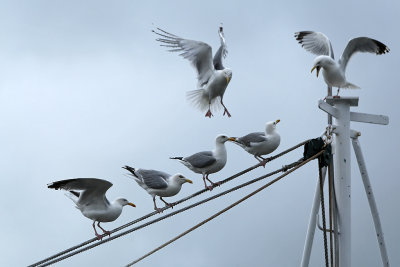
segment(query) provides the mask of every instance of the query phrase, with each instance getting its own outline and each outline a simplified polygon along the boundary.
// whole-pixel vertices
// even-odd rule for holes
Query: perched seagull
[[[93,220],[93,227],[97,239],[101,240],[102,236],[97,233],[95,226],[95,222],[98,221],[97,226],[106,234],[110,236],[110,232],[105,230],[100,226],[100,222],[110,222],[116,220],[120,215],[124,206],[129,205],[133,207],[137,207],[134,204],[123,198],[118,198],[111,203],[108,200],[105,195],[106,191],[113,185],[108,181],[95,178],[77,178],[75,179],[71,179],[58,181],[48,184],[48,188],[57,189],[63,189],[69,192],[67,195],[76,205],[76,206],[82,213],[86,217]]]
[[[224,109],[223,115],[231,116],[223,102],[223,97],[226,89],[232,77],[232,70],[223,66],[222,59],[228,54],[223,31],[223,27],[220,27],[218,32],[220,37],[221,44],[213,59],[212,56],[212,48],[207,44],[203,42],[185,39],[165,31],[159,28],[153,32],[162,37],[155,40],[164,44],[160,45],[171,49],[167,51],[176,52],[182,52],[180,55],[189,60],[196,69],[198,76],[197,90],[189,91],[187,94],[187,98],[197,107],[202,111],[207,110],[205,116],[211,118],[212,115],[211,108],[218,105],[217,98],[218,96],[220,99],[220,103]]]
[[[203,177],[204,184],[206,189],[212,190],[214,186],[218,186],[220,183],[215,183],[211,181],[208,177],[209,174],[218,172],[224,167],[227,161],[227,154],[225,146],[225,142],[230,139],[225,135],[218,135],[216,138],[216,148],[212,151],[207,151],[199,152],[187,157],[172,157],[169,159],[176,159],[191,170],[196,173],[202,173]],[[205,179],[207,179],[211,184],[211,186],[207,186]]]
[[[169,203],[165,201],[162,197],[170,197],[175,195],[179,193],[183,184],[187,182],[192,184],[192,181],[186,178],[181,174],[172,175],[159,171],[153,170],[139,169],[135,169],[129,166],[124,166],[123,168],[129,171],[133,177],[135,181],[153,197],[154,209],[159,212],[162,212],[163,209],[157,208],[155,198],[157,196],[159,196],[161,201],[162,201],[168,206],[173,207],[175,203]]]
[[[280,121],[279,119],[275,121],[267,122],[266,125],[265,132],[257,132],[251,133],[242,137],[237,138],[235,137],[230,138],[229,141],[233,141],[236,144],[240,146],[249,153],[253,155],[259,161],[261,166],[265,167],[265,165],[268,161],[268,159],[262,157],[261,155],[265,155],[271,153],[277,149],[280,143],[280,135],[276,130],[276,126]]]
[[[338,62],[333,61],[333,51],[331,43],[327,36],[320,32],[307,31],[297,32],[295,34],[296,40],[308,51],[318,56],[315,58],[313,67],[311,73],[315,68],[317,77],[321,68],[323,69],[322,73],[327,86],[338,87],[337,96],[341,88],[355,89],[359,87],[347,81],[345,76],[345,72],[347,64],[352,55],[357,52],[364,52],[375,53],[379,55],[387,53],[391,50],[386,45],[376,40],[366,37],[360,37],[352,39],[349,41]]]

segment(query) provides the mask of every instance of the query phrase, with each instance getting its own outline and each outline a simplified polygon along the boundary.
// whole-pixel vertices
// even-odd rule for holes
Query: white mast
[[[325,101],[319,100],[319,108],[331,115],[335,118],[335,125],[333,126],[335,135],[335,157],[334,161],[335,171],[335,186],[337,209],[336,215],[338,223],[337,229],[333,229],[338,232],[338,250],[335,265],[342,267],[351,267],[351,172],[350,149],[350,137],[353,137],[353,144],[366,190],[375,226],[382,259],[384,266],[389,266],[389,262],[384,241],[378,213],[371,187],[359,144],[350,128],[350,121],[387,125],[389,121],[387,116],[353,112],[349,111],[351,106],[358,106],[359,97],[336,97],[328,96]],[[306,239],[301,266],[304,267],[308,266],[315,229],[315,220],[319,205],[319,201],[317,201],[317,194],[320,188],[317,186]]]

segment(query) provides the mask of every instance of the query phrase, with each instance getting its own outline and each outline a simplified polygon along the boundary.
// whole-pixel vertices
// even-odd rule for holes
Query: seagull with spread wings
[[[93,227],[97,239],[101,240],[103,236],[98,234],[95,227],[95,222],[98,221],[97,226],[106,234],[110,236],[111,233],[100,226],[100,222],[110,222],[116,220],[120,215],[124,206],[129,205],[133,207],[137,207],[134,204],[123,198],[118,198],[110,203],[105,195],[106,191],[112,186],[111,182],[105,180],[94,178],[78,178],[74,179],[70,179],[58,181],[48,184],[48,188],[57,189],[55,190],[62,189],[68,191],[67,196],[76,204],[76,208],[80,210],[83,215],[93,221]]]
[[[153,197],[154,209],[159,212],[162,212],[162,209],[158,208],[156,204],[155,197],[159,195],[160,200],[164,202],[166,206],[174,207],[174,203],[169,203],[164,200],[163,197],[170,197],[175,195],[179,193],[183,184],[187,182],[192,184],[192,181],[186,178],[181,174],[171,175],[161,171],[144,169],[136,169],[129,166],[124,166],[123,168],[129,171],[133,177],[136,182]]]
[[[157,31],[153,30],[153,32],[162,38],[155,39],[163,44],[160,45],[171,49],[167,51],[176,52],[181,52],[181,56],[190,61],[197,71],[197,80],[198,78],[197,90],[189,91],[187,95],[188,100],[192,102],[196,107],[203,111],[207,110],[205,116],[211,118],[212,114],[211,110],[218,106],[218,98],[220,103],[224,109],[223,115],[231,116],[223,102],[223,97],[226,89],[232,77],[232,70],[223,66],[222,60],[227,54],[227,49],[222,26],[220,27],[218,32],[220,37],[221,44],[214,57],[212,57],[212,48],[204,42],[185,39],[165,31],[157,27]]]
[[[327,86],[338,87],[337,96],[341,88],[355,89],[359,87],[347,81],[345,75],[346,68],[351,56],[358,52],[365,52],[374,53],[378,55],[384,54],[390,51],[388,47],[379,41],[366,37],[360,37],[352,39],[349,41],[338,62],[333,60],[333,51],[331,43],[327,36],[320,32],[308,31],[295,32],[295,39],[301,44],[304,49],[318,56],[314,59],[314,64],[311,73],[315,68],[317,77],[321,68],[323,69],[322,73]]]

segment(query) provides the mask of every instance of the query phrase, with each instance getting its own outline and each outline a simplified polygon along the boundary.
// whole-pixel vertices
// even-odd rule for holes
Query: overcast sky
[[[326,125],[326,114],[317,108],[317,102],[327,94],[323,78],[310,73],[314,57],[298,45],[293,36],[295,31],[312,30],[324,32],[331,40],[337,59],[351,37],[367,36],[384,42],[391,50],[388,55],[356,54],[347,66],[347,79],[363,89],[340,92],[345,96],[360,96],[359,106],[352,111],[389,115],[391,123],[387,126],[352,123],[352,128],[362,132],[360,139],[380,213],[391,265],[400,267],[399,224],[400,187],[398,158],[400,125],[398,74],[400,66],[398,27],[400,23],[400,3],[393,1],[372,1],[362,4],[351,1],[335,1],[328,4],[322,1],[241,1],[158,1],[44,1],[0,1],[0,162],[1,266],[25,266],[94,237],[91,221],[81,215],[70,200],[61,192],[48,189],[46,184],[58,180],[79,177],[96,177],[110,180],[114,185],[107,193],[108,198],[124,197],[137,205],[136,209],[127,207],[115,222],[102,224],[105,229],[112,229],[154,210],[151,197],[134,182],[126,177],[122,166],[156,169],[171,173],[181,172],[195,183],[185,184],[179,195],[168,200],[173,201],[203,188],[201,177],[168,157],[189,155],[195,152],[214,148],[215,135],[239,136],[254,131],[263,131],[266,121],[281,119],[278,129],[282,137],[277,153],[306,139],[320,136]],[[317,178],[317,163],[313,162],[273,186],[143,261],[139,266],[299,266]],[[186,60],[159,47],[151,30],[155,25],[185,38],[208,42],[215,52],[219,45],[217,30],[222,22],[229,52],[224,65],[232,69],[233,76],[225,94],[224,102],[232,114],[232,118],[223,117],[221,110],[210,120],[186,102],[185,92],[196,88],[195,72]],[[123,266],[266,183],[261,182],[179,215],[61,262],[57,266]],[[381,260],[367,200],[353,152],[352,159],[352,266],[381,266]],[[255,164],[255,159],[237,146],[227,142],[228,161],[224,169],[210,178],[217,181]],[[303,154],[300,149],[201,197],[206,197],[263,174],[298,159]],[[317,231],[310,266],[322,266],[324,262],[321,231]]]

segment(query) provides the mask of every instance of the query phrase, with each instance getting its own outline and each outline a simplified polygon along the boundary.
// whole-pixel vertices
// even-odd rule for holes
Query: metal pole
[[[375,227],[377,238],[380,250],[383,266],[388,267],[390,266],[386,248],[382,229],[379,215],[375,200],[366,166],[362,152],[360,144],[358,140],[359,132],[351,135],[353,147],[356,157],[360,171],[364,186],[365,190],[368,200]]]
[[[307,232],[306,239],[303,251],[302,259],[301,263],[301,267],[308,267],[310,259],[313,241],[316,227],[316,222],[317,214],[319,210],[320,206],[320,183],[318,179],[316,186],[316,188],[310,217]],[[325,166],[322,170],[322,182],[324,182],[326,174],[327,169]]]
[[[335,132],[336,147],[335,160],[335,182],[336,196],[338,211],[338,229],[340,233],[338,238],[339,248],[339,256],[340,254],[338,265],[341,267],[351,267],[351,178],[350,145],[350,103],[346,101],[342,101],[334,101],[334,105],[337,110],[337,116],[335,116],[336,125]]]

